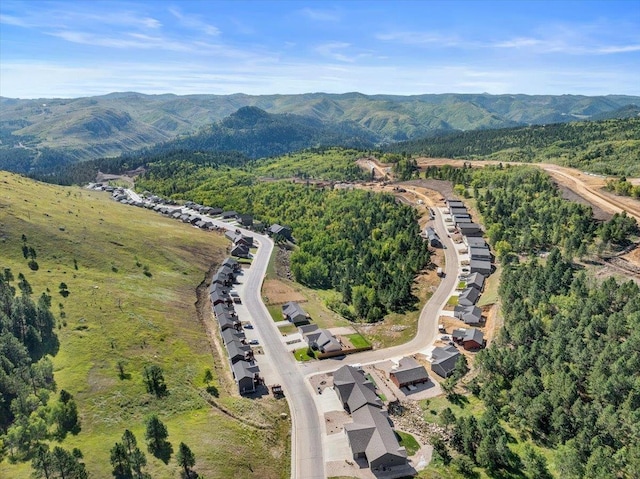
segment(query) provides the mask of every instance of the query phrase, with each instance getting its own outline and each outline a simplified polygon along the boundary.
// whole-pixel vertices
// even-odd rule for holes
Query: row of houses
[[[234,304],[240,301],[239,296],[231,288],[241,270],[240,266],[234,258],[226,258],[221,266],[213,276],[209,290],[211,306],[221,334],[222,340],[227,352],[227,357],[240,394],[253,393],[261,382],[259,366],[255,362],[252,348],[247,344],[245,335],[240,321],[235,310]]]
[[[362,371],[351,366],[345,365],[333,373],[333,386],[344,409],[351,414],[353,422],[345,424],[344,428],[354,459],[363,458],[372,470],[380,470],[392,467],[407,465],[407,453],[404,447],[400,446],[382,402],[376,394],[374,384],[366,377]]]

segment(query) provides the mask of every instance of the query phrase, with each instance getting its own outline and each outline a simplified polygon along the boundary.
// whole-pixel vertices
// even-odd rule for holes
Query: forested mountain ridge
[[[146,95],[129,92],[77,99],[41,99],[29,100],[0,98],[0,152],[4,158],[40,160],[43,155],[69,162],[119,154],[137,150],[187,134],[192,134],[223,119],[245,106],[254,106],[274,114],[288,113],[308,117],[330,124],[352,122],[381,142],[401,141],[449,131],[482,129],[578,120],[615,111],[632,104],[640,105],[640,97],[617,95],[592,97],[582,96],[458,94],[423,95],[410,96],[314,93],[298,95],[272,95],[254,96],[241,94],[227,95]]]
[[[640,175],[640,117],[627,118],[598,121],[588,121],[531,126],[518,128],[464,132],[397,143],[386,147],[385,151],[433,157],[472,159],[482,159],[502,161],[547,162],[604,174],[624,175],[634,177]]]

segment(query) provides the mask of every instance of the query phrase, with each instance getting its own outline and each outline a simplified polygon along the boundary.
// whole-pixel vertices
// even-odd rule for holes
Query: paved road
[[[310,363],[305,366],[305,374],[309,375],[315,373],[332,371],[346,364],[367,364],[392,358],[410,355],[424,350],[432,345],[438,332],[438,322],[441,310],[455,289],[458,282],[458,260],[453,241],[448,236],[442,215],[438,209],[434,208],[436,215],[435,228],[445,247],[445,266],[444,270],[446,274],[436,291],[422,309],[419,319],[417,333],[413,339],[404,344],[384,349],[375,350],[349,355],[342,359],[327,359]]]

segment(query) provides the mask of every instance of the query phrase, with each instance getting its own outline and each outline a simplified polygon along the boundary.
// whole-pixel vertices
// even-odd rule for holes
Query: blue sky
[[[23,1],[0,1],[0,96],[25,98],[91,96],[117,91],[188,94],[347,92],[402,94],[469,92],[547,94],[640,94],[640,0],[563,2],[559,1],[432,1],[385,2],[352,0],[339,2],[255,1]]]

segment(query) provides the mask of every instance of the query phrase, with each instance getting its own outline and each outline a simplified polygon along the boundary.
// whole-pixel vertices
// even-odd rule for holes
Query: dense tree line
[[[431,157],[474,159],[490,159],[503,161],[550,162],[605,174],[615,174],[633,176],[640,176],[640,119],[636,118],[613,120],[575,122],[491,130],[479,130],[455,133],[387,145],[385,151],[398,153],[403,152]]]
[[[500,293],[505,321],[504,328],[492,347],[478,354],[480,393],[488,408],[498,413],[524,435],[542,444],[559,449],[557,469],[565,478],[602,478],[637,477],[640,472],[640,367],[640,290],[634,282],[618,283],[612,278],[597,284],[576,269],[555,249],[544,263],[510,264],[505,267],[501,280]]]
[[[72,394],[62,389],[56,402],[51,402],[50,398],[55,388],[52,363],[48,356],[57,354],[59,344],[55,331],[55,319],[50,310],[52,298],[45,292],[34,302],[32,287],[22,274],[18,274],[17,289],[14,285],[15,279],[10,269],[5,269],[0,276],[0,436],[10,455],[17,460],[30,456],[42,441],[52,439],[63,439],[68,432],[79,433],[80,425],[77,408]],[[51,454],[61,456],[64,452],[54,450]]]
[[[152,167],[139,183],[138,188],[181,199],[190,199],[199,203],[252,214],[267,224],[277,223],[291,226],[298,247],[291,257],[291,268],[297,280],[306,285],[317,288],[335,288],[341,295],[341,301],[330,305],[346,316],[373,321],[381,319],[387,311],[400,311],[414,302],[410,286],[416,274],[428,262],[428,249],[420,237],[415,211],[410,207],[398,204],[392,196],[375,194],[357,190],[329,190],[286,182],[262,182],[257,180],[254,173],[236,169],[227,170],[201,169],[194,175],[174,175],[163,179]]]
[[[630,196],[634,198],[640,198],[640,185],[634,185],[630,182],[624,176],[614,180],[607,181],[605,188],[609,191],[613,192],[618,195],[623,196]]]

